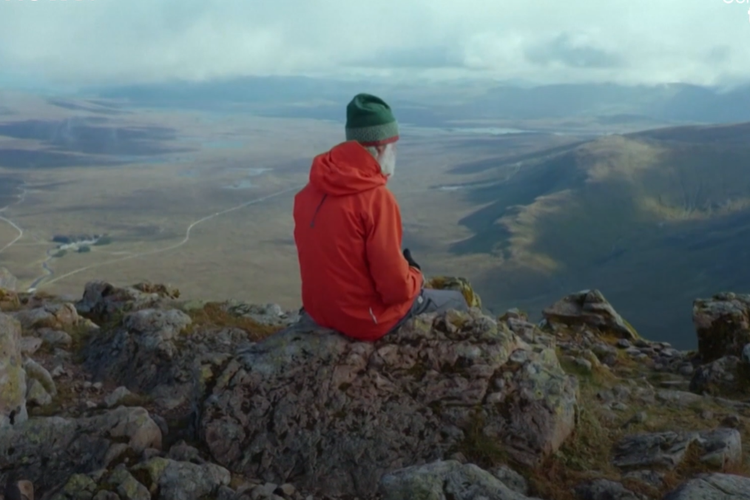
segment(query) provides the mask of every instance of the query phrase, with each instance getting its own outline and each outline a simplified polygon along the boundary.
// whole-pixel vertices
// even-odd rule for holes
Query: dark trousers
[[[414,301],[411,308],[407,314],[402,318],[390,329],[388,333],[395,331],[410,319],[421,314],[428,313],[441,313],[451,309],[464,312],[469,310],[468,304],[460,291],[453,290],[423,289]],[[323,329],[301,308],[299,327],[310,329]]]
[[[427,289],[423,288],[415,300],[410,310],[388,333],[392,332],[399,328],[410,319],[421,314],[428,313],[442,313],[451,309],[464,312],[470,309],[461,291],[453,290]]]

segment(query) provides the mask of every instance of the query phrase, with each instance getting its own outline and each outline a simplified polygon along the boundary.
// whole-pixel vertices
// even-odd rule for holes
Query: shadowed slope
[[[516,174],[469,191],[470,199],[485,205],[461,221],[475,235],[452,246],[455,253],[492,253],[500,262],[496,270],[475,281],[487,304],[501,309],[518,305],[535,314],[562,293],[593,287],[601,289],[645,336],[668,340],[685,347],[693,343],[689,309],[690,297],[711,294],[724,289],[748,287],[750,266],[743,266],[750,230],[750,145],[745,142],[750,125],[672,128],[621,136],[610,136],[520,162]]]

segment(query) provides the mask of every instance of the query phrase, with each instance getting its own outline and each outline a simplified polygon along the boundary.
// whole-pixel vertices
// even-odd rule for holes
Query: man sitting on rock
[[[395,198],[385,184],[395,171],[396,153],[395,143],[399,138],[398,125],[388,104],[378,97],[367,94],[357,94],[347,106],[346,141],[315,157],[312,163],[308,184],[295,196],[293,213],[295,225],[294,236],[298,254],[302,285],[303,320],[359,340],[376,340],[399,327],[412,316],[428,312],[441,312],[448,309],[467,310],[468,306],[460,291],[425,289],[420,266],[413,260],[408,249],[402,250],[402,228],[400,210]]]

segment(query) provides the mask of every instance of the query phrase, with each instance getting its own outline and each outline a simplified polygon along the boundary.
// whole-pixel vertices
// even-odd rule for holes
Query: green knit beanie
[[[364,146],[375,146],[396,142],[399,138],[398,124],[391,111],[391,107],[378,97],[364,93],[360,93],[353,98],[347,106],[346,140],[356,140]]]

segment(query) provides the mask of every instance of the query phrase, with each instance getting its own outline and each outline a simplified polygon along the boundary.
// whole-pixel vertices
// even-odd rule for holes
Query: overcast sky
[[[539,83],[606,80],[627,83],[685,82],[715,84],[750,81],[750,5],[717,0],[207,0],[0,0],[0,72],[6,83],[44,79],[48,84],[63,85],[152,82],[173,79],[202,79],[250,75],[289,74],[338,76],[364,74],[390,75],[410,79],[448,77],[524,79]]]

